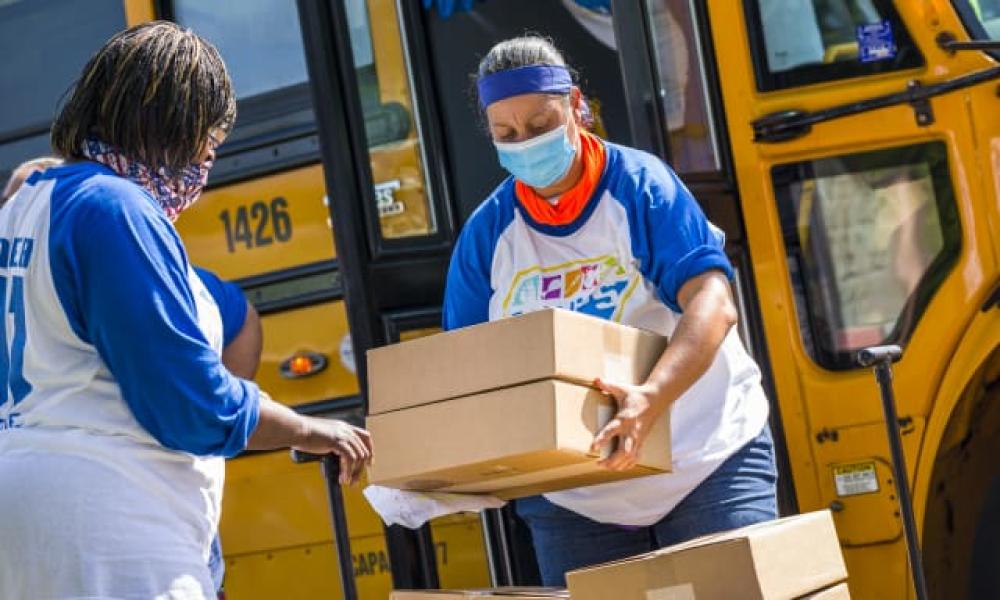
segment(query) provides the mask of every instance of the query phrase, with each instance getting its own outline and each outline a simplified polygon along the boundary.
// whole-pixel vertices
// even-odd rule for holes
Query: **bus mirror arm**
[[[953,33],[945,31],[938,34],[935,40],[939,48],[951,54],[961,51],[981,51],[1000,50],[1000,40],[981,40],[959,41]]]

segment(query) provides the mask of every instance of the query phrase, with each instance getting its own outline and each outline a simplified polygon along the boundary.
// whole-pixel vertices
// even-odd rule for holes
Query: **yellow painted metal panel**
[[[325,200],[322,166],[315,165],[208,190],[196,205],[186,211],[176,224],[193,263],[208,269],[227,279],[237,279],[281,270],[334,258],[335,253],[328,209]]]
[[[156,12],[154,4],[152,0],[123,0],[124,4],[127,26],[131,26],[156,19]]]
[[[326,487],[318,464],[293,464],[287,452],[280,451],[243,457],[228,462],[220,532],[225,555],[235,556],[326,542],[333,539]],[[342,488],[351,536],[362,537],[382,534],[381,522],[361,494],[362,485]]]
[[[226,559],[225,587],[227,600],[315,600],[319,598],[333,600],[342,598],[336,552],[331,542],[300,547],[279,549]],[[388,598],[392,583],[385,552],[384,538],[379,535],[351,538],[356,565],[359,559],[364,562],[355,579],[359,598],[370,599]]]
[[[835,438],[827,437],[815,446],[823,505],[832,506],[836,501],[842,509],[833,512],[839,538],[845,547],[868,545],[877,542],[889,542],[902,536],[902,523],[899,515],[897,494],[891,466],[884,422],[880,421],[836,430]],[[871,493],[839,494],[836,485],[836,471],[839,466],[873,463],[879,490]],[[911,419],[902,429],[909,476],[912,480],[917,461],[916,457],[924,428],[923,419]]]
[[[480,519],[478,515],[455,515],[434,520],[431,527],[436,550],[439,581],[442,588],[461,589],[489,587],[489,574]]]
[[[358,383],[351,363],[352,357],[345,305],[341,300],[324,304],[269,314],[262,317],[264,346],[260,367],[256,379],[257,383],[277,401],[293,406],[305,403],[353,395],[359,392]],[[297,379],[288,379],[280,375],[280,364],[298,352],[316,352],[327,357],[327,368],[314,375]]]
[[[249,599],[339,597],[339,575],[333,543],[326,486],[318,464],[294,465],[284,451],[249,456],[229,461],[220,534],[227,565],[226,588],[229,599]],[[436,520],[431,524],[441,584],[451,587],[483,587],[489,583],[483,541],[478,515],[453,515]],[[363,484],[343,489],[356,580],[361,598],[386,597],[391,585],[381,521],[361,495]]]

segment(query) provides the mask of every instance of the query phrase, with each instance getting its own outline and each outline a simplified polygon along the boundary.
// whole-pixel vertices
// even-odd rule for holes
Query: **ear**
[[[584,109],[583,102],[585,101],[579,87],[573,85],[570,91],[570,107],[572,118],[578,126],[583,127],[584,125],[583,119]]]

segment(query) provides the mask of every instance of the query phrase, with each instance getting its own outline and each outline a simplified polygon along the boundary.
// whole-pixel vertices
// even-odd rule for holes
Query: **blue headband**
[[[534,93],[568,94],[572,87],[572,78],[567,68],[559,65],[544,65],[538,64],[497,72],[480,77],[477,82],[480,104],[483,109],[495,102],[518,95]]]

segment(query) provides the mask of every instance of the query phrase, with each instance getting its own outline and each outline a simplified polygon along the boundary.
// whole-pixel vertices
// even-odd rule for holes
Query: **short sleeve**
[[[695,199],[672,171],[665,167],[648,174],[649,178],[640,189],[630,227],[634,254],[639,261],[642,273],[656,288],[659,297],[673,312],[682,312],[678,299],[679,290],[689,280],[708,271],[717,270],[732,278],[733,268],[724,251],[725,234],[708,221]]]

